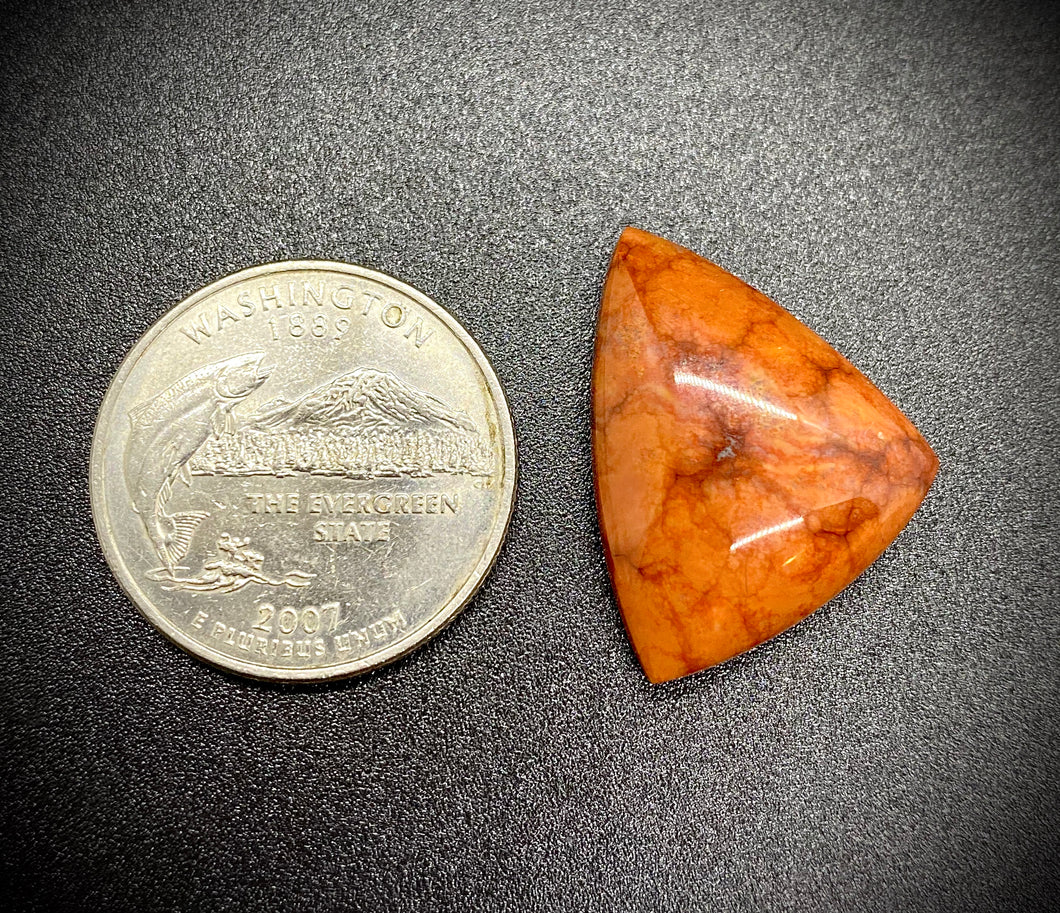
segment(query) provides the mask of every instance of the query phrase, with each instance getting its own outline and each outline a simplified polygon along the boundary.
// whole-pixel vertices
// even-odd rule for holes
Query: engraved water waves
[[[301,587],[309,584],[314,575],[296,568],[276,575],[265,571],[265,555],[251,547],[249,541],[223,532],[196,575],[178,564],[188,552],[199,525],[211,515],[205,510],[170,512],[167,507],[178,480],[191,487],[195,476],[287,476],[307,474],[363,479],[491,474],[491,455],[476,424],[439,398],[408,384],[390,372],[364,366],[334,378],[293,401],[273,399],[240,423],[233,414],[236,407],[270,378],[270,370],[263,367],[264,354],[251,353],[202,366],[130,411],[131,430],[124,461],[125,481],[135,510],[162,565],[146,574],[165,588],[231,594],[249,585]]]

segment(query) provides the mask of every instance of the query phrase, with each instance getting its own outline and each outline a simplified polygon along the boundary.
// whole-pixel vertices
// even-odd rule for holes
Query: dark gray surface
[[[557,5],[246,3],[222,11],[187,3],[17,7],[2,16],[3,319],[4,411],[2,662],[3,864],[16,896],[41,909],[944,910],[1046,909],[1058,884],[1058,383],[1058,44],[1055,6],[871,3],[689,3],[664,11],[637,2]],[[138,336],[166,309],[208,281],[250,264],[291,257],[338,258],[395,274],[439,300],[478,338],[507,387],[521,440],[522,475],[516,519],[494,574],[465,614],[433,644],[388,670],[330,688],[281,689],[223,676],[170,646],[124,599],[95,545],[85,482],[92,423],[107,381]],[[595,311],[609,252],[626,222],[660,233],[710,257],[774,297],[845,353],[910,415],[939,453],[943,470],[924,506],[892,548],[848,591],[797,628],[740,660],[666,687],[647,685],[623,636],[598,544],[589,463],[588,382]]]

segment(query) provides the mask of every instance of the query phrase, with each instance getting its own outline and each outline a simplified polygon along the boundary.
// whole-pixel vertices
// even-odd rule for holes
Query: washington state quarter
[[[162,317],[131,350],[108,389],[97,421],[91,458],[91,506],[102,549],[119,583],[145,617],[178,645],[217,667],[261,679],[313,681],[344,677],[380,666],[418,647],[454,618],[479,587],[498,554],[513,509],[516,474],[515,438],[505,395],[483,352],[452,316],[420,292],[386,275],[342,263],[301,261],[260,266],[226,277],[191,296]]]

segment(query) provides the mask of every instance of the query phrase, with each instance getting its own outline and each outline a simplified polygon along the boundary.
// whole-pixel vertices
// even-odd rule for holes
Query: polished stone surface
[[[860,574],[894,539],[924,498],[939,465],[934,453],[911,422],[845,358],[780,306],[732,275],[688,250],[643,231],[627,227],[615,249],[601,305],[593,379],[594,458],[601,527],[614,586],[626,627],[647,677],[659,683],[720,663],[778,634],[824,604]]]

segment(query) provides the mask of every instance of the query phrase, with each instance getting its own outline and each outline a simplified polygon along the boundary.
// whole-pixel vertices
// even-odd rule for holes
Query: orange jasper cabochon
[[[629,227],[619,239],[607,277],[597,330],[593,384],[594,464],[599,517],[612,580],[628,633],[648,679],[661,683],[725,661],[789,628],[843,589],[879,555],[906,524],[926,494],[939,465],[933,451],[910,421],[846,359],[776,303],[719,267],[674,243]]]

